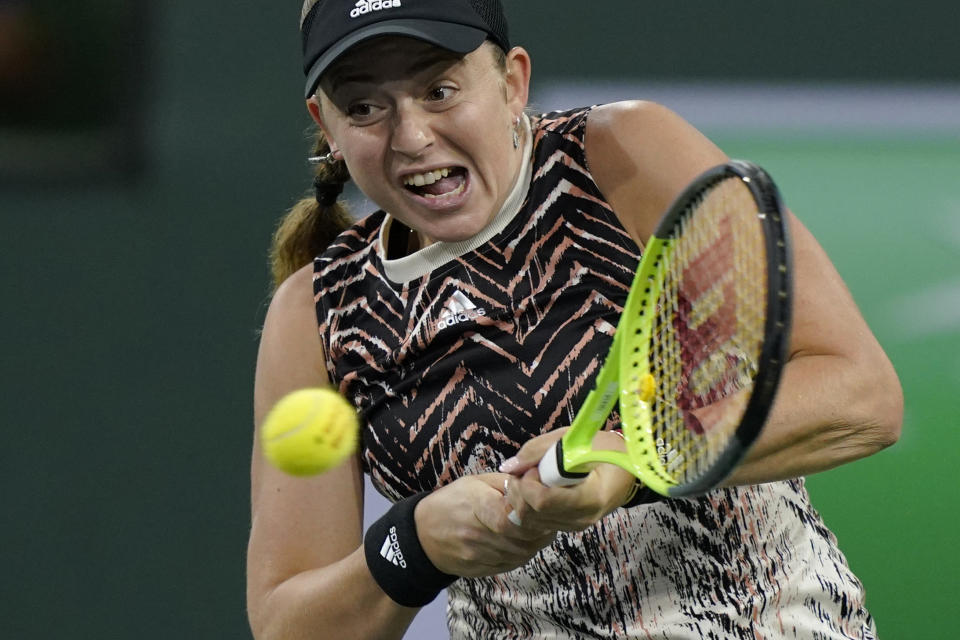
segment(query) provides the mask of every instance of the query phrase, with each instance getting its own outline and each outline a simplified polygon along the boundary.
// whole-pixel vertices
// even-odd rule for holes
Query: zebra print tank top
[[[585,396],[608,348],[639,257],[639,249],[621,225],[591,177],[584,153],[584,133],[589,109],[543,115],[532,119],[527,168],[515,189],[515,206],[488,236],[466,246],[431,244],[426,268],[409,270],[383,258],[381,237],[391,218],[379,211],[358,222],[315,261],[315,291],[320,332],[331,379],[359,408],[363,422],[362,459],[375,487],[391,500],[438,488],[466,474],[491,472],[531,437],[568,424]],[[797,480],[718,490],[698,499],[678,499],[614,512],[583,533],[563,533],[522,568],[487,578],[461,578],[448,589],[448,624],[452,638],[647,638],[651,639],[874,638],[873,622],[864,605],[864,590],[809,500],[802,478]]]

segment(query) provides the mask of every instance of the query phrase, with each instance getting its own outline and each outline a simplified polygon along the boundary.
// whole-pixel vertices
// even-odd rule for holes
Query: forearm
[[[419,609],[398,605],[383,592],[370,575],[362,547],[330,566],[299,573],[264,591],[258,598],[250,598],[250,622],[256,640],[300,640],[337,637],[381,639],[401,638]]]
[[[762,433],[741,464],[724,484],[731,485],[762,483],[801,476],[829,469],[872,454],[894,443],[899,436],[902,413],[902,397],[898,380],[885,356],[870,362],[854,362],[842,356],[830,355],[807,355],[793,358],[785,367],[776,401]]]

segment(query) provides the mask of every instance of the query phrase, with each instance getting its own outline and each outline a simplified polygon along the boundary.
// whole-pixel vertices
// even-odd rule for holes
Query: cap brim
[[[459,24],[418,19],[407,19],[379,22],[358,30],[341,39],[326,51],[313,63],[307,76],[305,92],[305,97],[309,98],[313,95],[324,71],[338,58],[350,48],[362,42],[379,36],[390,35],[405,36],[425,41],[451,51],[464,54],[473,51],[483,43],[487,36],[486,32],[480,29]]]

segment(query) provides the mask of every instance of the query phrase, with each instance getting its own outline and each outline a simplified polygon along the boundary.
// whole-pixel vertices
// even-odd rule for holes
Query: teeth
[[[441,179],[448,176],[451,170],[450,168],[443,168],[427,172],[409,175],[404,178],[404,184],[408,186],[416,186],[418,187],[432,184]]]
[[[440,195],[424,194],[423,193],[423,197],[427,199],[448,198],[454,196],[460,195],[464,191],[465,187],[465,183],[460,184],[454,191]]]

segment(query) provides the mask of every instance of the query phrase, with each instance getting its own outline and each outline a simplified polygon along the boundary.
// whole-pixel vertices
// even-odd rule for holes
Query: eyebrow
[[[404,77],[425,72],[438,65],[462,62],[463,57],[447,51],[442,50],[427,52],[415,57],[401,72]],[[377,78],[374,74],[361,70],[352,71],[349,67],[349,63],[345,63],[343,70],[334,68],[330,73],[327,79],[331,94],[336,93],[339,88],[348,83],[376,83]]]

